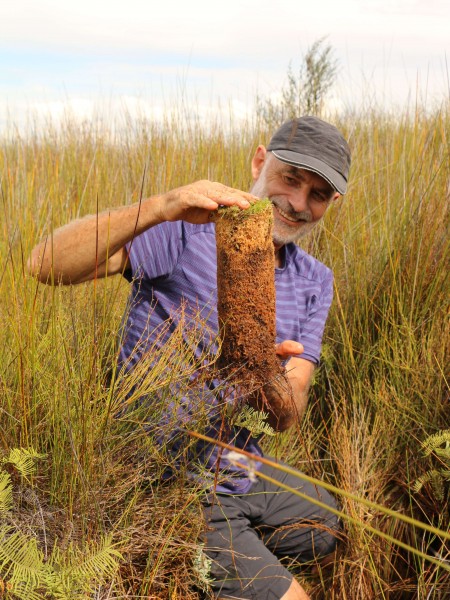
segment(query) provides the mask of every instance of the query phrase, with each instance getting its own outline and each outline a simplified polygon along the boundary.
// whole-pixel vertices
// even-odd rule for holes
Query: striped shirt
[[[124,319],[120,360],[128,370],[144,359],[156,362],[159,348],[166,344],[171,336],[181,334],[181,345],[192,349],[199,360],[206,360],[208,353],[214,354],[217,349],[216,339],[218,334],[215,224],[194,225],[182,221],[162,223],[146,231],[127,245],[131,267],[132,289],[128,309]],[[292,243],[286,245],[283,265],[275,270],[277,343],[287,340],[300,341],[305,348],[302,357],[314,363],[319,363],[322,336],[333,293],[333,277],[329,269]],[[262,457],[262,451],[256,439],[244,428],[235,428],[229,431],[224,420],[224,405],[234,397],[223,383],[215,379],[196,385],[181,384],[175,380],[169,395],[164,393],[165,410],[160,415],[158,439],[178,452],[187,439],[178,433],[189,426],[206,415],[207,421],[205,432]],[[216,486],[216,491],[226,493],[245,493],[251,485],[247,472],[232,465],[227,459],[227,452],[220,453],[216,446],[196,445],[192,463],[205,481]],[[156,394],[144,401],[155,402]]]

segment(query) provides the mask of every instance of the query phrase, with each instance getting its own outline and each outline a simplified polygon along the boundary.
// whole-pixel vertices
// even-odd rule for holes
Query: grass
[[[27,275],[25,264],[31,248],[44,233],[82,215],[131,202],[204,177],[246,190],[250,187],[249,160],[258,143],[268,143],[269,131],[257,122],[229,129],[217,124],[207,131],[198,124],[186,123],[176,114],[162,125],[129,121],[125,134],[114,136],[93,123],[80,126],[68,121],[60,131],[49,126],[24,137],[14,134],[2,138],[0,150],[1,205],[0,270],[0,456],[7,456],[13,448],[33,448],[46,457],[37,462],[37,473],[26,480],[13,474],[13,508],[8,518],[19,531],[35,538],[48,557],[52,548],[86,550],[109,534],[122,556],[114,575],[99,579],[92,598],[199,598],[202,578],[192,564],[198,564],[201,523],[198,491],[188,483],[182,471],[176,484],[159,485],[159,475],[172,458],[153,442],[158,430],[142,426],[149,419],[156,422],[161,405],[135,405],[132,413],[113,418],[135,382],[114,371],[118,334],[129,286],[120,276],[74,287],[46,287]],[[352,519],[345,522],[339,560],[315,577],[303,571],[301,580],[315,599],[444,599],[450,594],[449,545],[438,536],[386,513],[384,507],[445,532],[450,526],[448,482],[442,499],[437,498],[430,483],[415,493],[412,485],[431,468],[430,459],[439,469],[439,456],[424,457],[420,444],[430,435],[448,428],[450,401],[448,382],[449,214],[449,148],[450,112],[446,106],[429,114],[419,109],[394,116],[372,109],[335,120],[349,139],[354,158],[348,195],[330,209],[321,227],[302,244],[335,272],[335,298],[325,332],[322,364],[316,375],[307,414],[298,428],[265,440],[267,450],[313,477],[319,478],[341,490],[342,512]],[[145,376],[144,389],[166,401],[175,387],[183,387],[197,366],[175,335]],[[202,432],[203,413],[194,416],[192,427]],[[447,560],[442,567],[424,558],[423,554]],[[8,575],[0,571],[0,598],[2,581],[7,591]]]

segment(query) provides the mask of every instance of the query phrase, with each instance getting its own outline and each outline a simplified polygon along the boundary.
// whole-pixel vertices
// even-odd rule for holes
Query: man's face
[[[265,158],[260,165],[260,169],[255,168],[255,156],[253,164],[255,181],[250,193],[262,198],[267,196],[273,203],[274,223],[273,234],[274,244],[278,248],[287,243],[295,241],[310,232],[323,216],[330,203],[339,196],[326,180],[311,171],[289,165],[278,160],[273,155],[264,153]]]

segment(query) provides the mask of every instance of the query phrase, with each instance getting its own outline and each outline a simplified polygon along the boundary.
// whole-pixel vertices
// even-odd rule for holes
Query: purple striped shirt
[[[164,344],[184,318],[185,340],[190,347],[195,338],[195,354],[200,357],[205,350],[216,350],[215,340],[218,333],[215,224],[194,225],[181,221],[163,223],[148,230],[127,245],[132,273],[132,292],[125,320],[120,354],[121,362],[130,368],[151,348],[155,350]],[[286,244],[283,267],[275,269],[277,342],[292,340],[301,342],[305,348],[302,357],[315,363],[319,362],[323,330],[332,299],[333,285],[332,271],[294,244]],[[166,401],[166,417],[161,417],[162,432],[166,423],[173,423],[174,413],[182,430],[200,411],[206,409],[209,425],[205,433],[223,440],[262,457],[262,452],[257,442],[245,428],[236,428],[224,438],[224,425],[220,407],[223,402],[223,384],[215,380],[203,386],[184,386],[184,390],[173,389],[173,400]],[[191,464],[203,465],[201,477],[212,485],[215,481],[217,491],[227,493],[245,493],[251,485],[247,473],[230,464],[226,459],[227,451],[220,455],[217,448],[206,445],[196,446],[196,455]],[[166,443],[173,433],[173,451],[178,451],[184,439],[172,431],[159,435]],[[203,324],[199,335],[199,317]],[[190,330],[190,324],[198,330]]]

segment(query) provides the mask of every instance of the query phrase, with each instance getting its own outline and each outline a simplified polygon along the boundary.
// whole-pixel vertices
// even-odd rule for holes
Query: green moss
[[[223,207],[218,208],[218,214],[219,218],[223,217],[230,218],[234,218],[245,219],[253,215],[259,214],[272,208],[272,204],[270,200],[266,198],[259,200],[252,204],[249,208],[245,209],[241,209],[237,206]]]

